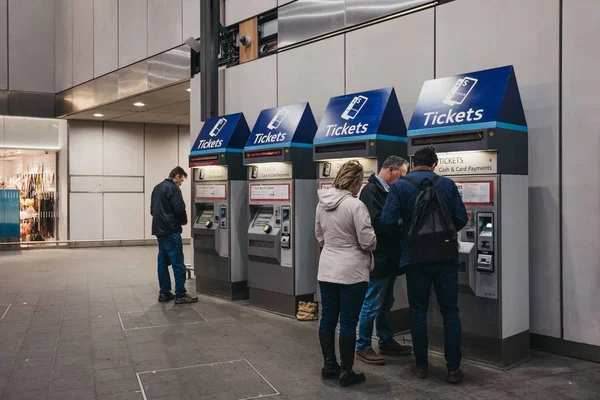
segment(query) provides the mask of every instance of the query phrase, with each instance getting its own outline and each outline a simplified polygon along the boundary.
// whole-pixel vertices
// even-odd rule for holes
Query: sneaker
[[[159,302],[168,302],[174,299],[174,295],[171,293],[160,293],[158,299]]]
[[[367,349],[359,350],[356,351],[356,358],[359,360],[364,362],[368,364],[377,365],[385,365],[385,358],[375,352],[371,347]]]
[[[396,356],[409,355],[412,353],[413,347],[409,345],[405,345],[401,344],[394,340],[392,342],[379,346],[379,354]]]
[[[463,372],[460,368],[455,371],[448,371],[447,380],[447,382],[451,383],[456,384],[463,380],[464,376]]]
[[[424,379],[428,377],[428,369],[426,368],[418,368],[414,362],[411,368],[411,371],[416,377],[420,379]]]
[[[194,303],[198,301],[198,297],[197,296],[193,296],[187,293],[181,297],[175,299],[175,304],[183,304]]]

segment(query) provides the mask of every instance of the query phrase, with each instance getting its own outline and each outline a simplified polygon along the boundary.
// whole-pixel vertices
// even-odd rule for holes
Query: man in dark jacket
[[[187,294],[185,287],[186,273],[181,236],[182,226],[188,223],[185,204],[180,187],[183,182],[187,177],[187,173],[180,167],[176,167],[170,172],[169,177],[155,187],[152,193],[150,212],[152,216],[152,234],[157,237],[159,247],[158,258],[158,277],[160,289],[158,302],[167,302],[174,299],[176,304],[191,303],[197,302],[198,297]],[[167,267],[172,265],[176,286],[175,297],[171,292],[171,278]]]
[[[407,173],[408,162],[397,156],[390,156],[384,162],[378,174],[369,176],[369,183],[361,190],[360,199],[367,206],[371,219],[371,223],[375,231],[377,239],[377,247],[374,253],[375,266],[371,274],[367,293],[362,307],[356,353],[357,359],[370,364],[385,364],[383,354],[394,355],[406,355],[411,353],[412,347],[400,344],[394,340],[392,331],[389,324],[389,314],[394,302],[394,286],[398,272],[399,252],[394,232],[383,227],[381,223],[381,213],[387,197],[390,185]],[[374,322],[379,340],[379,355],[372,349],[372,336]]]
[[[460,369],[461,353],[461,325],[458,306],[458,259],[453,262],[443,264],[411,266],[411,255],[407,243],[404,239],[401,243],[401,256],[400,267],[406,271],[408,301],[410,307],[411,329],[415,358],[412,371],[419,378],[427,378],[428,359],[427,316],[431,287],[433,283],[438,303],[444,320],[444,349],[448,372],[447,381],[453,383],[458,383],[464,376]],[[412,169],[405,179],[399,180],[391,187],[381,217],[383,225],[392,228],[402,223],[406,232],[409,228],[414,214],[415,203],[420,191],[412,182],[420,184],[425,178],[432,180],[436,175],[434,171],[437,165],[438,158],[433,147],[426,147],[417,151],[413,157]],[[454,182],[450,178],[440,177],[436,183],[436,191],[449,212],[457,232],[463,228],[468,221],[467,213],[459,192]]]

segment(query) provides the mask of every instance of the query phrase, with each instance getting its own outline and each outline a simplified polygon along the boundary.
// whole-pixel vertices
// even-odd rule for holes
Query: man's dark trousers
[[[424,369],[428,368],[428,347],[427,314],[432,283],[434,288],[444,323],[444,352],[448,371],[455,371],[459,368],[461,360],[461,324],[458,305],[458,270],[456,264],[446,266],[422,266],[414,267],[406,273],[407,285],[407,291],[410,310],[411,333],[416,364],[418,368]]]
[[[180,233],[174,233],[169,235],[157,236],[159,246],[158,259],[158,273],[160,292],[164,294],[171,294],[171,280],[168,268],[169,264],[172,265],[176,285],[175,298],[180,298],[186,294],[185,282],[186,278],[186,268],[184,263],[184,259],[182,243],[182,238]]]

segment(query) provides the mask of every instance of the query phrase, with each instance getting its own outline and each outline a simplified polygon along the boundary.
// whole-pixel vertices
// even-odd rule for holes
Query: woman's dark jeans
[[[320,322],[319,333],[335,332],[339,318],[340,326],[340,336],[345,337],[356,337],[356,330],[365,296],[368,288],[368,282],[364,282],[348,285],[319,281],[321,297],[321,302],[322,314]]]

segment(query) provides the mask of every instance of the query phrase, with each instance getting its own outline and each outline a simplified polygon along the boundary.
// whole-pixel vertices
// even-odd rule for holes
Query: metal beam
[[[219,43],[220,19],[220,4],[219,0],[203,0],[201,3],[201,47],[200,58],[201,92],[201,120],[205,121],[210,118],[218,116],[218,69]]]

